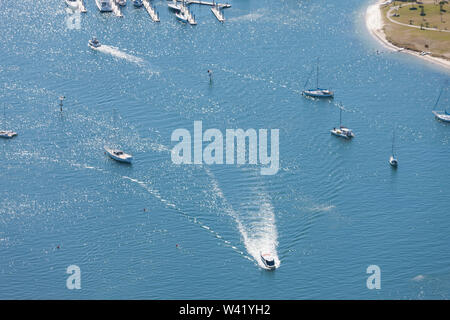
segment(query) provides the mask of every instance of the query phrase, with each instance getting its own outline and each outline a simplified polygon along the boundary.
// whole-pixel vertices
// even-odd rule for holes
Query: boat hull
[[[114,153],[114,151],[120,151],[118,150],[113,150],[106,147],[104,148],[106,152],[105,152],[110,158],[114,160],[122,163],[131,164],[133,159],[131,155],[127,155],[125,154],[126,157],[125,158],[117,156]]]
[[[312,89],[310,90],[304,90],[302,93],[304,96],[316,98],[325,98],[327,99],[334,98],[334,93],[328,90],[322,89]]]
[[[440,113],[436,111],[433,111],[433,113],[438,120],[445,122],[450,123],[450,115],[444,113]]]
[[[178,20],[184,23],[187,23],[188,21],[187,17],[186,17],[183,15],[176,13],[175,15],[177,19]]]
[[[13,137],[17,136],[17,133],[16,132],[8,131],[2,131],[4,132],[0,132],[0,138],[9,139],[13,138]]]
[[[395,159],[392,155],[389,160],[389,164],[393,167],[396,168],[398,165],[398,161],[399,160]]]
[[[65,2],[69,8],[70,7],[72,9],[78,9],[79,5],[79,4],[78,0],[77,1],[73,1],[65,0]]]

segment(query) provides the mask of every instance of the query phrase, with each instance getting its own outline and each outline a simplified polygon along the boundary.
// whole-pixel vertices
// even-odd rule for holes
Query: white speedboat
[[[101,13],[102,12],[109,12],[113,11],[113,7],[112,0],[95,0],[97,6]]]
[[[17,136],[17,133],[9,130],[5,131],[6,130],[2,130],[1,132],[0,130],[0,138],[5,138],[9,139],[15,137],[13,136]]]
[[[88,46],[92,48],[92,49],[96,49],[100,47],[101,46],[100,42],[95,38],[97,37],[94,37],[88,41]]]
[[[131,155],[125,153],[121,150],[116,149],[112,149],[105,147],[104,148],[109,157],[117,161],[125,163],[131,163],[133,158],[132,157]]]
[[[273,257],[270,253],[264,253],[260,252],[261,259],[263,263],[269,270],[273,270],[276,268],[275,261]]]
[[[342,107],[339,107],[340,111],[340,117],[339,126],[338,128],[334,128],[331,130],[330,131],[333,135],[347,139],[350,139],[354,137],[355,136],[352,130],[348,128],[341,125],[342,115]]]
[[[143,5],[143,1],[141,0],[133,0],[133,5],[136,7],[142,7]]]
[[[65,2],[67,5],[69,7],[74,10],[78,9],[79,5],[79,4],[78,0],[65,0]]]
[[[126,0],[116,0],[116,3],[120,6],[126,6],[126,2],[127,4]]]
[[[182,4],[178,4],[177,0],[173,0],[173,1],[168,3],[168,7],[170,10],[177,11],[181,11],[182,8]]]

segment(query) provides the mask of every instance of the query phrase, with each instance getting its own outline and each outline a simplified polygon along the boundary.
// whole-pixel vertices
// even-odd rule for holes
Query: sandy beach
[[[398,47],[394,45],[388,41],[385,34],[383,30],[384,22],[380,8],[380,5],[387,2],[384,0],[377,0],[374,4],[369,6],[366,11],[365,19],[366,21],[366,25],[371,34],[385,47],[393,51],[395,51],[410,54],[416,57],[443,67],[450,71],[450,61],[442,58],[435,57],[428,55],[422,56],[419,52]]]

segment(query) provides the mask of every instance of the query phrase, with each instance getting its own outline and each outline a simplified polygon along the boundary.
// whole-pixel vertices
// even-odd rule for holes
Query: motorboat
[[[13,136],[17,136],[17,133],[13,131],[8,130],[4,131],[6,130],[1,130],[0,133],[0,138],[5,138],[9,139],[15,137]]]
[[[133,0],[133,5],[136,7],[142,7],[143,5],[143,1],[141,0]]]
[[[182,8],[182,4],[178,4],[177,0],[173,0],[173,1],[168,3],[168,7],[170,10],[177,11],[181,11]]]
[[[112,0],[95,0],[97,6],[101,13],[102,12],[109,12],[113,11],[113,7]]]
[[[125,163],[131,163],[133,158],[132,157],[131,155],[125,153],[121,150],[115,149],[111,149],[107,147],[104,147],[105,150],[109,157],[117,161]]]
[[[352,130],[344,126],[342,126],[342,108],[341,106],[339,107],[340,111],[340,117],[339,126],[338,128],[334,128],[331,130],[330,131],[333,135],[347,139],[350,139],[354,137],[355,136]]]
[[[269,253],[264,253],[260,252],[261,259],[266,268],[270,269],[268,270],[273,270],[276,268],[275,261],[274,257]]]
[[[100,42],[95,38],[97,37],[94,37],[88,41],[88,46],[92,48],[92,49],[96,49],[100,47],[101,46]]]
[[[65,0],[65,2],[67,5],[69,7],[74,10],[78,9],[79,5],[79,0]]]
[[[116,3],[120,6],[126,6],[126,2],[127,4],[126,0],[116,0]]]
[[[334,96],[334,92],[328,89],[323,89],[319,87],[319,61],[317,62],[316,73],[316,88],[314,89],[306,89],[302,91],[302,95],[315,98],[333,98]],[[305,84],[305,88],[307,86],[310,78],[312,74],[312,71],[311,74],[308,78]]]

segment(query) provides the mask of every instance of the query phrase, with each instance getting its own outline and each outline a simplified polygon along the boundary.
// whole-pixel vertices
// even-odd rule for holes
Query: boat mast
[[[394,148],[395,134],[395,127],[393,132],[392,147],[392,156],[394,156]]]
[[[444,88],[444,86],[442,86],[439,94],[435,104],[434,107],[435,109],[437,105],[438,104]]]
[[[342,112],[342,108],[340,104],[339,106],[340,111],[340,115],[339,128],[341,128],[342,124],[341,126]]]
[[[319,57],[317,60],[317,77],[316,81],[317,89],[319,88]]]

